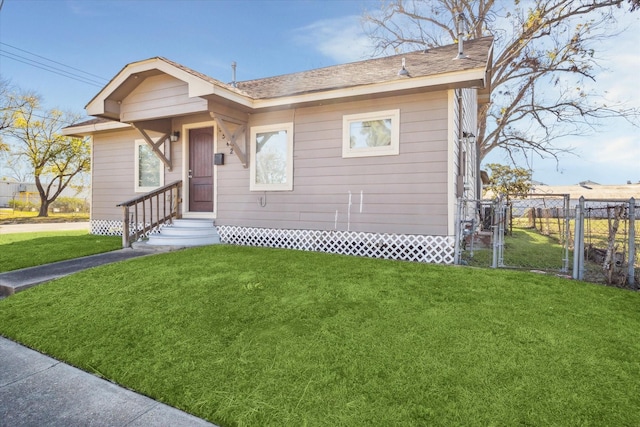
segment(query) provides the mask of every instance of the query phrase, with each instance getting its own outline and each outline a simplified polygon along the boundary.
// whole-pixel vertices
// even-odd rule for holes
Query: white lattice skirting
[[[123,229],[121,220],[91,220],[90,224],[91,226],[91,234],[115,236],[115,235],[122,236]]]
[[[446,236],[408,235],[341,231],[272,229],[235,226],[216,226],[222,241],[226,243],[237,245],[272,247],[342,254],[378,258],[413,261],[431,263],[452,264],[454,260],[454,238]],[[122,222],[115,220],[91,220],[91,233],[101,235],[122,235]]]
[[[446,236],[406,235],[369,233],[361,232],[310,230],[295,230],[254,228],[234,226],[217,226],[222,241],[226,243],[240,245],[274,247],[334,253],[378,258],[449,264],[454,263],[454,238]]]
[[[102,235],[115,235],[122,236],[123,229],[122,225],[122,221],[116,220],[91,220],[91,234]],[[163,224],[146,233],[144,237],[149,237],[149,234],[153,234],[159,232],[157,231],[165,225]],[[143,230],[143,223],[137,223],[138,230]],[[132,231],[136,230],[134,224],[130,224],[130,230]],[[149,226],[149,222],[145,225]]]

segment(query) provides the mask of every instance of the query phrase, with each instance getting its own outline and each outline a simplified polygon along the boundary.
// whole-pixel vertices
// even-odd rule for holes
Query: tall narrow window
[[[164,179],[163,166],[162,162],[144,140],[135,140],[135,192],[148,192],[164,185]]]
[[[293,123],[251,127],[251,148],[250,172],[251,178],[250,191],[289,191],[293,189]]]
[[[390,110],[378,112],[349,115],[343,116],[343,157],[358,157],[371,156],[394,155],[399,154],[399,119],[400,115],[399,110]]]

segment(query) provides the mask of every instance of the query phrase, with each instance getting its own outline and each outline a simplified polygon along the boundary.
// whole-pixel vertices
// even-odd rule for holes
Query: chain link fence
[[[506,268],[517,268],[550,272],[582,280],[633,289],[637,289],[640,282],[640,238],[637,232],[640,226],[640,218],[635,207],[635,200],[589,200],[571,201],[569,195],[532,195],[526,198],[510,199],[505,197],[492,200],[459,200],[456,238],[455,263],[481,267]]]
[[[634,289],[637,289],[640,282],[640,258],[639,254],[640,242],[637,231],[640,224],[634,199],[626,200],[592,200],[581,198],[576,208],[576,247],[578,251],[574,259],[574,278],[587,281]]]
[[[518,199],[500,198],[493,200],[459,200],[459,255],[456,259],[462,264],[483,267],[499,267],[532,269],[565,273],[569,270],[570,217],[572,211],[569,207],[569,198],[565,195],[553,195],[549,196],[534,196]]]

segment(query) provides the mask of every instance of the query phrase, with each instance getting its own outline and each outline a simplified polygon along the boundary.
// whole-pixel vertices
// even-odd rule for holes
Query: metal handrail
[[[172,221],[173,218],[180,218],[180,211],[179,206],[182,201],[181,194],[182,180],[178,180],[145,194],[118,204],[117,207],[123,207],[124,218],[123,225],[122,241],[124,248],[130,247],[132,241],[136,241],[145,236],[161,225]],[[156,208],[154,213],[154,202]],[[162,207],[160,204],[162,198]]]

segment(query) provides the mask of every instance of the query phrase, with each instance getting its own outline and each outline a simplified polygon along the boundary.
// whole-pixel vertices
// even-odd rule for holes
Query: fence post
[[[629,201],[629,208],[628,212],[629,222],[629,250],[628,273],[627,278],[629,286],[633,289],[636,289],[635,276],[635,262],[636,258],[635,237],[635,223],[636,219],[635,210],[635,198],[631,197]]]
[[[570,219],[569,215],[570,209],[570,196],[566,193],[564,196],[564,216],[565,225],[564,232],[564,249],[565,255],[564,253],[562,272],[567,274],[569,263],[569,250],[570,228]]]
[[[493,249],[492,268],[498,268],[499,264],[502,264],[502,257],[500,253],[503,242],[502,244],[502,239],[504,239],[504,209],[501,197],[498,197],[494,203],[493,228]]]
[[[461,264],[461,239],[463,238],[462,225],[462,197],[457,199],[458,204],[457,209],[457,216],[454,221],[455,221],[455,234],[454,257],[454,264],[457,265]]]
[[[573,233],[573,274],[570,276],[579,281],[580,277],[580,242],[582,242],[583,235],[582,228],[583,225],[582,220],[582,208],[584,205],[584,196],[582,196],[576,206],[576,218]]]
[[[574,237],[574,270],[572,276],[574,279],[583,280],[584,274],[584,211],[585,201],[584,196],[580,196],[579,203],[576,208],[576,215]]]

